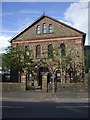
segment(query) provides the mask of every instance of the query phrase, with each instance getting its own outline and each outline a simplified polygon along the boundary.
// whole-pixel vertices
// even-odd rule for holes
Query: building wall
[[[79,57],[74,56],[75,62],[75,67],[77,68],[77,72],[78,74],[82,73],[82,67],[84,64],[83,53],[84,55],[83,46],[83,35],[81,33],[74,30],[67,26],[61,24],[53,20],[48,18],[49,17],[44,17],[44,18],[40,20],[34,24],[29,27],[18,35],[17,37],[13,38],[12,43],[12,45],[17,45],[17,42],[19,47],[19,45],[22,46],[29,46],[29,48],[33,51],[34,57],[34,61],[37,62],[41,59],[39,59],[36,58],[36,46],[39,45],[41,46],[41,57],[43,57],[43,54],[42,53],[46,51],[47,49],[48,51],[48,45],[51,44],[53,45],[53,48],[60,47],[60,46],[63,42],[65,45],[65,47],[66,55],[69,50],[73,49],[73,53],[78,52],[79,56]],[[43,33],[43,29],[42,26],[43,28],[43,23],[46,23],[47,33]],[[36,29],[38,25],[40,25],[41,31],[41,33],[39,34],[36,33]],[[49,24],[52,24],[53,30],[53,32],[51,33],[49,33]],[[74,65],[73,66],[74,68]]]
[[[61,24],[54,21],[50,19],[45,17],[46,18],[44,18],[38,22],[34,25],[30,27],[16,38],[14,39],[17,40],[29,40],[34,39],[49,38],[61,37],[76,36],[80,36],[81,34],[65,26],[61,25]],[[45,34],[43,34],[42,27],[43,27],[43,23],[46,23],[47,29],[47,33]],[[41,28],[41,34],[37,35],[39,34],[36,34],[36,28],[39,24]],[[53,26],[53,33],[49,33],[49,29],[47,28],[49,28],[49,24],[52,24]]]
[[[76,59],[75,57],[76,61],[77,64],[79,62],[82,63],[83,66],[84,64],[84,60],[83,56],[84,58],[83,53],[84,55],[83,49],[82,38],[79,38],[77,37],[73,39],[70,38],[70,39],[63,38],[65,39],[56,41],[55,38],[52,38],[52,39],[45,42],[45,40],[48,40],[46,39],[42,39],[40,42],[36,42],[39,40],[32,40],[34,41],[30,43],[30,42],[28,39],[29,42],[25,42],[24,40],[24,43],[19,43],[18,45],[22,46],[26,47],[24,46],[29,46],[30,49],[33,50],[34,58],[35,60],[33,61],[37,61],[38,60],[39,62],[39,59],[36,58],[36,46],[39,45],[41,46],[41,57],[43,57],[43,54],[42,53],[47,50],[48,50],[48,45],[51,44],[53,45],[53,49],[54,48],[60,47],[60,44],[64,43],[65,45],[66,53],[71,49],[72,49],[76,52],[77,51],[79,55],[80,56]],[[15,45],[17,43],[12,43],[12,45]]]

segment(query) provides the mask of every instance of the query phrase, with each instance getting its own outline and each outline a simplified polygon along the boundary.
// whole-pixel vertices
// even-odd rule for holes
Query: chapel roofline
[[[85,42],[86,33],[83,32],[73,27],[71,27],[71,26],[64,23],[53,18],[45,14],[45,13],[44,11],[43,15],[42,15],[36,19],[33,23],[24,28],[23,30],[18,33],[12,38],[11,38],[9,42],[12,43],[12,39],[13,40],[23,33],[25,31],[31,27],[39,21],[44,18],[45,18],[45,17],[50,19],[58,23],[71,29],[83,35],[83,45]]]

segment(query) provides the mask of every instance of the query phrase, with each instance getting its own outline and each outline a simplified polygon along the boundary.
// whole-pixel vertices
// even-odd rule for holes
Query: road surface
[[[1,106],[0,107],[2,107],[2,117],[5,118],[88,118],[88,114],[89,104],[87,103],[68,103],[46,102],[26,102],[10,101],[3,101]]]

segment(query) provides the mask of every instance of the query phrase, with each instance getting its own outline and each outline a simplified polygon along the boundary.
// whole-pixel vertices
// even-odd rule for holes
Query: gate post
[[[22,74],[21,72],[21,91],[26,91],[26,74],[25,70]]]
[[[48,85],[47,78],[48,72],[44,72],[40,73],[42,74],[42,91],[44,92],[48,92]]]

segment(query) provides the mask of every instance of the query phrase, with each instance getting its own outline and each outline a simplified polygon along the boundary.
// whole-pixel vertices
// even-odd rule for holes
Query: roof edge
[[[87,34],[73,27],[62,22],[53,18],[49,16],[44,13],[43,15],[42,15],[31,24],[26,27],[19,32],[13,37],[8,41],[11,43],[12,43],[12,39],[13,40],[21,34],[26,30],[32,26],[41,19],[45,17],[46,17],[55,21],[58,22],[58,23],[63,25],[77,32],[78,32],[83,35],[84,39],[85,39],[86,35]],[[84,41],[85,44],[85,40]]]
[[[42,18],[45,17],[45,14],[42,15],[37,19],[30,24],[24,28],[13,37],[9,40],[10,44],[14,38],[15,38],[23,32],[34,24]]]

